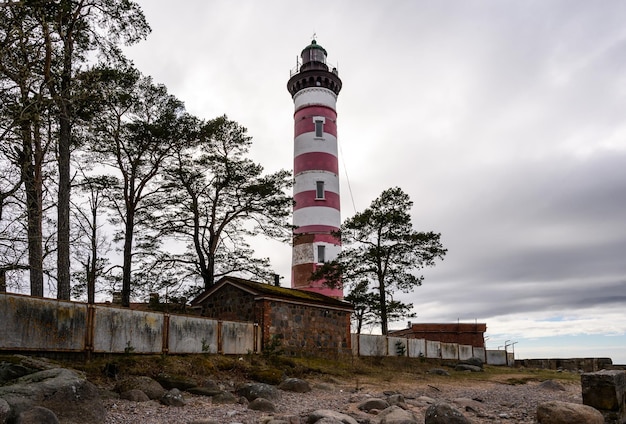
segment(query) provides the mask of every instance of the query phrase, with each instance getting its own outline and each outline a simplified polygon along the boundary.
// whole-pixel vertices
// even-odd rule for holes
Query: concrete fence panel
[[[408,347],[408,356],[413,358],[420,357],[426,357],[426,343],[425,339],[407,339]]]
[[[437,341],[431,341],[427,340],[426,343],[426,357],[429,358],[441,358],[441,342]]]
[[[486,363],[486,359],[485,348],[479,347],[473,347],[473,357],[479,358],[484,362],[482,363]]]
[[[351,333],[351,339],[352,355],[357,356],[359,356],[359,345],[360,347],[359,340],[359,334]]]
[[[0,315],[1,319],[0,330],[1,349],[14,349],[60,351],[82,351],[85,347],[87,320],[87,308],[84,304],[25,296],[7,294],[0,297]]]
[[[250,352],[254,352],[255,348],[255,332],[258,327],[252,323],[240,322],[222,322],[221,336],[222,338],[222,353],[227,354],[240,354]]]
[[[388,337],[388,356],[407,356],[408,352],[407,351],[407,339],[400,337]]]
[[[470,359],[473,355],[473,349],[471,345],[459,345],[458,348],[459,356],[458,354],[458,359],[461,360],[466,360]]]
[[[129,310],[120,308],[100,307],[95,307],[94,330],[94,352],[126,353],[154,353],[163,351],[163,338],[164,314]]]
[[[506,351],[502,350],[486,350],[486,359],[487,359],[486,363],[490,365],[507,365],[507,355]]]
[[[185,316],[169,315],[168,340],[168,353],[218,353],[218,321],[216,320]]]
[[[451,360],[458,359],[459,355],[459,345],[455,343],[443,343],[442,341],[441,346],[441,359],[446,359]]]
[[[361,334],[359,340],[359,347],[360,345],[359,354],[361,356],[387,356],[387,337],[380,335],[367,335]]]

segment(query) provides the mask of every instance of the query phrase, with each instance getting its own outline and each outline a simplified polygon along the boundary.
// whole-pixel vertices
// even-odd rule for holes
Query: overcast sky
[[[515,342],[516,357],[611,356],[616,363],[626,363],[626,24],[626,2],[620,1],[414,1],[196,1],[139,0],[153,31],[147,40],[125,51],[138,68],[183,101],[190,112],[206,120],[225,114],[247,127],[253,139],[253,158],[270,171],[293,168],[293,103],[285,85],[298,55],[316,33],[317,42],[328,51],[328,61],[337,67],[344,85],[337,102],[341,176],[342,220],[367,207],[383,190],[398,185],[414,200],[413,221],[417,230],[440,232],[449,255],[426,273],[424,285],[400,299],[414,303],[419,322],[487,322],[489,339],[486,347],[496,349],[506,341]],[[261,242],[258,256],[268,256],[289,287],[291,247]],[[406,322],[391,324],[397,329]]]

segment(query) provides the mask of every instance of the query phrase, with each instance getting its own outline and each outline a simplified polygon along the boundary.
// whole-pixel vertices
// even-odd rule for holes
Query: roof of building
[[[314,38],[311,42],[311,44],[306,47],[302,50],[301,55],[307,50],[314,49],[322,50],[325,56],[326,55],[327,57],[327,52],[320,44],[319,46]]]
[[[229,284],[252,293],[258,296],[265,296],[278,299],[312,303],[349,309],[354,309],[350,303],[318,293],[304,290],[294,289],[277,286],[271,284],[261,283],[235,277],[226,276],[221,278],[215,285],[198,296],[191,302],[191,307],[198,307],[201,303],[226,284]]]
[[[388,334],[401,335],[415,333],[432,333],[455,332],[465,332],[482,333],[486,332],[487,327],[487,323],[413,323],[407,328],[396,330],[390,330]]]

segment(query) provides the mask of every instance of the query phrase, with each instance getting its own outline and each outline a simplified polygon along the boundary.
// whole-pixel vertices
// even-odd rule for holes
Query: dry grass
[[[384,386],[391,382],[398,385],[409,384],[417,382],[428,384],[449,383],[495,382],[514,385],[551,380],[558,380],[564,382],[580,382],[578,373],[560,372],[552,370],[526,369],[503,367],[485,366],[484,372],[476,373],[454,371],[453,363],[445,364],[440,361],[390,357],[382,358],[358,358],[348,357],[336,359],[329,359],[309,357],[295,358],[278,356],[266,357],[259,355],[227,356],[220,355],[198,354],[200,355],[109,355],[78,363],[74,362],[65,365],[84,371],[91,381],[104,383],[109,379],[102,373],[105,365],[111,363],[115,364],[119,370],[119,377],[130,375],[144,375],[154,377],[162,374],[199,380],[211,379],[237,381],[254,380],[274,384],[283,377],[295,377],[342,384],[358,390],[362,386]],[[439,376],[428,372],[434,368],[444,368],[451,376]]]

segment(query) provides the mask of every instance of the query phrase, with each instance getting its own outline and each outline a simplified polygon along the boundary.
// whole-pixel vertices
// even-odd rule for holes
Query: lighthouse
[[[323,281],[311,281],[310,276],[323,263],[335,259],[341,250],[341,240],[335,233],[341,226],[338,166],[337,120],[336,103],[342,84],[336,68],[330,69],[326,62],[327,51],[314,40],[302,50],[298,66],[291,73],[287,86],[294,103],[294,187],[292,269],[292,288],[306,290],[337,298],[343,298],[342,287],[332,288],[325,286]]]

